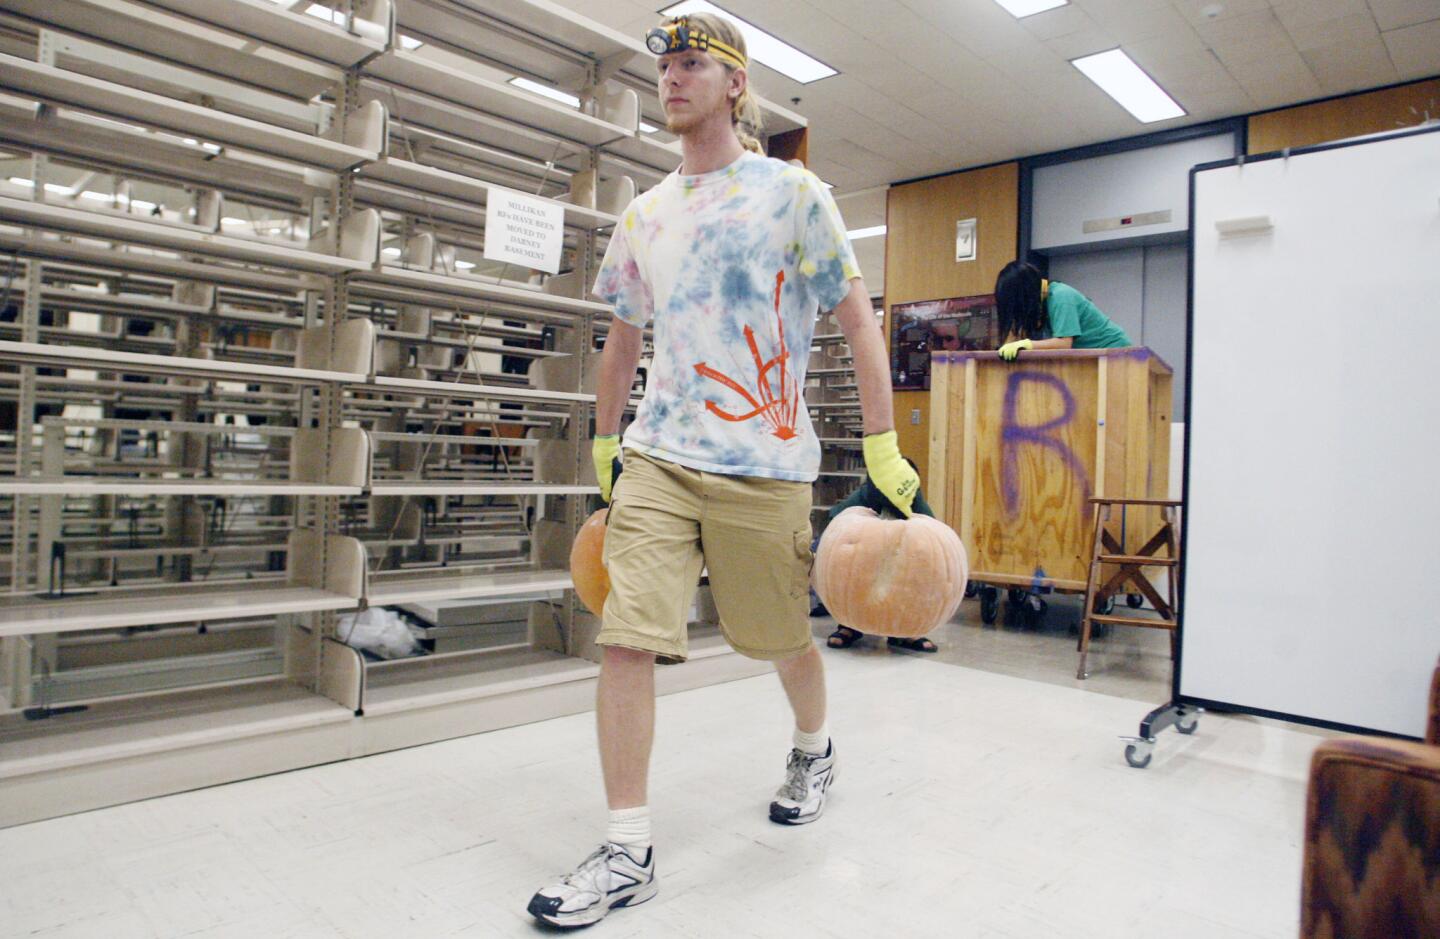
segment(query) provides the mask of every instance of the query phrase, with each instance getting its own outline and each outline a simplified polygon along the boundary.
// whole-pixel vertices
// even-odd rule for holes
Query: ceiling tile
[[[1297,49],[1308,50],[1346,42],[1362,43],[1378,37],[1378,31],[1373,18],[1368,11],[1336,18],[1316,21],[1305,18],[1287,18],[1286,11],[1277,8],[1276,13]]]
[[[1048,40],[1094,28],[1096,24],[1080,7],[1073,3],[1019,19],[1021,26],[1031,35],[1040,40]]]
[[[1097,18],[1098,23],[1113,34],[1122,42],[1131,42],[1154,37],[1173,36],[1178,34],[1193,33],[1193,27],[1179,13],[1175,8],[1167,3],[1163,5],[1126,4],[1119,14],[1109,18]]]
[[[1297,52],[1284,55],[1268,56],[1227,65],[1227,70],[1246,92],[1257,107],[1268,108],[1296,101],[1320,97],[1323,89],[1308,65]]]
[[[1219,22],[1236,17],[1269,11],[1271,5],[1269,0],[1174,0],[1174,7],[1194,26]],[[1203,11],[1219,8],[1219,12],[1213,16],[1206,15]]]
[[[957,3],[952,0],[904,0],[904,4],[925,20],[927,36],[933,41],[946,42],[977,55],[1004,55],[1014,48],[1033,48],[1037,43],[1036,38],[1024,29],[1019,21],[991,0]],[[867,2],[859,21],[864,22],[876,16],[878,11],[874,2]]]
[[[1049,40],[1044,44],[1057,58],[1067,61],[1083,56],[1112,49],[1121,45],[1119,39],[1106,29],[1097,27]]]
[[[1293,48],[1288,34],[1271,9],[1260,12],[1233,16],[1198,25],[1194,28],[1203,41],[1219,52],[1228,47],[1269,45],[1285,49]]]
[[[1440,74],[1440,18],[1409,27],[1388,31],[1383,34],[1383,39],[1396,69],[1401,79],[1421,78]],[[1432,116],[1440,118],[1440,106],[1437,106]]]
[[[1071,0],[1098,23],[1108,23],[1125,18],[1138,13],[1142,14],[1158,10],[1174,11],[1171,0]]]
[[[1326,94],[1336,94],[1398,82],[1399,77],[1391,61],[1385,44],[1378,38],[1372,41],[1361,43],[1343,43],[1302,52],[1303,57],[1315,74]]]
[[[1214,57],[1209,48],[1194,31],[1187,28],[1185,32],[1155,37],[1125,43],[1123,47],[1137,62],[1145,60],[1142,64],[1149,70],[1152,66],[1159,67],[1170,61],[1180,62],[1185,61],[1194,62],[1198,57],[1214,62]]]
[[[1380,30],[1387,31],[1420,24],[1440,17],[1440,0],[1368,0]]]
[[[1367,0],[1270,0],[1277,16],[1288,29],[1298,26],[1319,24],[1353,15],[1362,14],[1373,17]]]

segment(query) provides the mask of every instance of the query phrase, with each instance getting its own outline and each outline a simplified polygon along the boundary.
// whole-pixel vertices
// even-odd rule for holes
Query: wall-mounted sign
[[[977,222],[975,218],[957,220],[956,247],[956,262],[977,260]]]
[[[493,187],[487,200],[484,255],[486,259],[513,263],[553,274],[558,273],[563,241],[564,209],[560,204]]]

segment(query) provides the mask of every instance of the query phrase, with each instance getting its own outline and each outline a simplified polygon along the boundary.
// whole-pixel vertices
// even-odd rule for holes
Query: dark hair
[[[1002,342],[1012,338],[1044,338],[1049,332],[1048,314],[1041,297],[1041,274],[1035,266],[1019,261],[1012,261],[1003,268],[997,278],[995,289],[998,333]]]

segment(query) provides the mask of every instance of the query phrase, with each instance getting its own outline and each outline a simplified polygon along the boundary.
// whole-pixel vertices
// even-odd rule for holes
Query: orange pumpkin
[[[903,520],[881,518],[871,509],[857,506],[845,510],[828,524],[819,544],[813,571],[814,587],[835,621],[866,633],[905,638],[919,638],[951,618],[963,598],[968,572],[966,550],[954,531],[938,520],[918,514]]]
[[[603,560],[603,549],[608,508],[601,508],[595,512],[582,524],[573,543],[570,558],[570,568],[575,589],[582,603],[595,615],[600,616],[610,589],[608,573]]]

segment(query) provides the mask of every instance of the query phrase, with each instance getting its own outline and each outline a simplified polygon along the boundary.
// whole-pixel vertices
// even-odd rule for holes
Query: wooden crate
[[[935,352],[932,362],[929,498],[938,516],[958,532],[969,554],[971,580],[984,583],[1084,591],[1093,539],[1091,497],[1168,498],[1172,369],[1150,350],[1138,347],[1106,350],[1029,351],[1010,364],[991,352]],[[1128,552],[1138,548],[1160,524],[1158,509],[1135,509],[1110,524]]]

